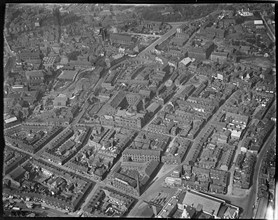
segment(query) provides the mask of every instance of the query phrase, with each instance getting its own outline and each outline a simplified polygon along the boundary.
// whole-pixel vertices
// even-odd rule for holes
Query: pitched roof
[[[145,170],[144,170],[146,175],[151,176],[152,174],[159,164],[159,161],[156,161],[152,160],[148,162],[145,168]]]
[[[29,76],[34,77],[43,77],[44,75],[42,70],[34,70],[30,71],[26,71],[25,74],[27,78],[28,76],[31,77]]]
[[[26,172],[26,170],[22,167],[18,166],[20,167],[17,167],[14,171],[9,174],[12,179],[17,180],[17,178],[18,178]]]
[[[182,203],[190,206],[192,205],[195,209],[196,208],[201,205],[202,206],[202,210],[208,213],[210,213],[214,215],[217,215],[219,211],[221,206],[221,202],[208,197],[204,196],[201,195],[191,191],[187,191],[187,192]]]
[[[126,95],[124,91],[120,90],[119,92],[114,95],[111,99],[110,104],[112,107],[116,108],[125,97]]]
[[[135,179],[132,178],[128,176],[118,173],[114,173],[114,177],[127,183],[131,186],[135,188],[137,184]]]
[[[214,51],[214,53],[213,51],[211,55],[220,56],[227,57],[228,56],[228,52],[226,52]]]
[[[133,149],[125,149],[123,153],[124,154],[129,154],[144,155],[149,155],[160,156],[160,151],[153,150],[149,150]]]

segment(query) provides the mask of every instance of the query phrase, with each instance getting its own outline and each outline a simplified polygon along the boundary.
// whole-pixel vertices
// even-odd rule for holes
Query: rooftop
[[[25,73],[26,77],[43,77],[44,75],[42,70],[33,70],[31,71],[26,71]]]
[[[202,195],[198,193],[196,193],[192,191],[187,191],[187,192],[184,198],[183,203],[189,206],[193,206],[196,210],[197,207],[201,207],[201,209],[205,212],[209,213],[213,215],[218,215],[218,213],[222,204],[222,203],[219,199],[219,201],[211,197],[211,198],[205,195],[206,194]]]
[[[125,150],[124,150],[123,154],[129,154],[144,155],[149,155],[160,156],[160,151],[153,150],[149,150],[133,149],[127,149]]]
[[[75,76],[78,72],[79,71],[73,70],[63,70],[61,74],[60,74],[58,78],[61,79],[69,80],[73,80]]]

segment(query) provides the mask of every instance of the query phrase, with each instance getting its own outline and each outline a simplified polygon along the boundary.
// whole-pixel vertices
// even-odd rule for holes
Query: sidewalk
[[[45,207],[57,212],[61,212],[62,213],[57,213],[57,215],[61,215],[63,217],[70,217],[68,216],[78,217],[78,216],[74,214],[76,213],[72,213],[62,209],[49,205],[43,202],[41,203],[42,207]],[[47,210],[43,210],[47,212],[49,211]]]
[[[237,146],[237,147],[234,157],[232,164],[232,165],[229,171],[230,173],[230,182],[229,182],[227,195],[233,195],[233,180],[235,168],[235,165],[237,157],[241,152],[241,146],[242,140],[240,140]]]

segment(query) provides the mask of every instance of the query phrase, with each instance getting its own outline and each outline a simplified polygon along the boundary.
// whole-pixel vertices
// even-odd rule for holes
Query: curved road
[[[257,199],[258,185],[258,180],[261,166],[263,158],[268,148],[268,147],[273,139],[276,132],[276,128],[274,128],[271,133],[268,137],[266,141],[262,147],[261,150],[258,155],[257,158],[256,164],[254,169],[252,190],[250,194],[248,205],[245,215],[242,217],[247,218],[251,218],[255,215],[256,211],[255,213],[252,208],[252,207],[254,203],[256,207],[257,206],[257,202],[256,197]]]

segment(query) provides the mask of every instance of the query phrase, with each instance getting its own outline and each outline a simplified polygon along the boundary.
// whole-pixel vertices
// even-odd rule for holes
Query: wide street
[[[162,168],[160,172],[154,178],[155,182],[152,183],[148,188],[140,197],[140,198],[137,203],[132,209],[128,215],[128,217],[137,217],[136,214],[138,212],[138,208],[139,208],[143,201],[148,201],[150,198],[152,194],[153,196],[156,192],[163,191],[167,192],[169,193],[169,197],[177,190],[175,189],[168,188],[164,188],[163,189],[162,184],[167,176],[171,175],[170,174],[173,170],[182,165],[169,165],[171,166],[166,165],[166,167]]]
[[[80,173],[76,171],[65,166],[61,166],[44,158],[40,156],[42,153],[46,148],[48,146],[54,141],[59,138],[59,135],[54,138],[51,141],[35,154],[30,153],[25,151],[25,150],[15,147],[11,144],[9,143],[5,143],[11,148],[26,154],[33,158],[37,160],[42,160],[47,163],[51,164],[56,167],[60,169],[62,169],[68,172],[74,173],[79,176],[85,177],[90,180],[97,184],[93,187],[93,189],[88,196],[85,201],[82,205],[80,213],[70,213],[70,215],[77,216],[78,216],[82,213],[85,206],[90,200],[94,194],[94,193],[99,186],[106,186],[106,183],[102,181],[101,182],[97,181],[93,178],[91,176]],[[82,107],[82,111],[75,118],[72,122],[67,128],[72,127],[70,126],[75,126],[83,115],[89,106],[88,102],[86,101],[91,97],[90,93],[84,102],[84,104]],[[90,89],[89,90],[95,91],[96,87],[97,89],[105,79],[105,76],[100,78],[96,84],[92,85]],[[127,59],[124,59],[110,67],[110,69],[112,69],[119,65]],[[60,211],[54,212],[50,210],[51,211],[53,216],[57,215],[62,216],[68,216],[66,215],[62,215]],[[111,188],[115,188],[113,186],[107,185]]]
[[[98,186],[101,186],[101,183],[99,182],[97,183],[96,184],[93,189],[86,198],[85,202],[81,205],[80,212],[80,214],[83,213],[84,209],[84,207],[88,204],[91,199],[95,194],[96,190],[100,187]]]
[[[82,195],[85,199],[78,211],[70,213],[50,206],[46,211],[50,216],[57,217],[73,216],[78,217],[84,212],[84,208],[95,195],[99,187],[106,187],[110,188],[134,198],[138,201],[131,210],[127,216],[136,218],[136,214],[143,203],[148,201],[152,198],[156,197],[156,194],[163,192],[167,196],[166,205],[172,202],[167,199],[172,197],[176,192],[186,188],[182,186],[174,188],[166,187],[164,183],[166,177],[170,176],[174,169],[182,168],[183,164],[188,164],[191,155],[196,151],[195,146],[203,139],[208,130],[213,124],[218,122],[217,118],[223,110],[226,103],[231,99],[235,97],[237,92],[234,91],[225,101],[221,102],[213,114],[199,130],[197,135],[192,142],[191,147],[187,150],[187,154],[184,160],[181,164],[172,165],[162,164],[159,158],[160,165],[158,171],[153,179],[149,177],[148,185],[140,190],[141,195],[137,196],[127,192],[125,188],[121,189],[116,188],[115,185],[110,185],[110,177],[121,161],[122,157],[115,165],[115,160],[107,177],[103,180],[96,180],[86,172],[76,171],[72,168],[67,167],[68,162],[62,165],[55,163],[41,154],[56,141],[60,139],[63,132],[67,129],[78,129],[80,119],[93,107],[90,102],[96,94],[109,73],[128,59],[136,60],[137,58],[121,57],[123,58],[111,62],[112,67],[105,67],[100,78],[92,78],[90,81],[80,75],[85,71],[90,71],[94,68],[78,70],[70,83],[66,84],[69,86],[60,87],[61,92],[56,91],[52,94],[64,93],[70,96],[73,90],[78,90],[79,84],[82,91],[81,98],[74,104],[78,103],[80,110],[70,122],[63,126],[63,131],[53,138],[52,140],[36,153],[27,152],[23,146],[21,150],[21,144],[12,144],[7,141],[6,145],[15,150],[26,154],[28,159],[19,166],[24,166],[25,163],[29,163],[29,159],[40,160],[55,168],[55,170],[62,170],[65,172],[75,173],[77,176],[85,178],[89,181],[93,182],[93,188],[86,194]],[[233,177],[237,156],[241,151],[241,140],[237,146],[236,151],[231,168],[229,170],[230,176],[227,195],[207,192],[216,197],[224,199],[228,202],[241,208],[243,211],[240,215],[241,218],[251,218],[256,214],[258,203],[257,195],[259,188],[258,182],[263,159],[266,152],[272,141],[275,137],[276,127],[269,134],[261,149],[254,166],[254,172],[252,178],[252,186],[247,190],[242,190],[242,195],[237,194],[233,189]],[[194,20],[190,20],[182,22],[175,22],[171,23],[172,27],[163,35],[158,35],[124,32],[130,35],[136,35],[157,38],[152,43],[140,52],[137,56],[139,62],[142,61],[148,63],[148,54],[154,50],[157,45],[159,45],[176,34],[178,27],[190,23],[202,20],[198,23],[199,27],[207,20],[206,18],[213,14],[220,13],[222,11],[216,11],[204,17]],[[187,81],[186,85],[177,86],[173,91],[171,99],[159,107],[160,111],[164,110],[166,106],[184,90],[187,85],[192,84],[197,88],[196,84],[200,84],[201,76],[199,81],[192,78],[199,75],[197,70],[196,73]],[[5,49],[8,54],[8,60],[4,68],[4,73],[7,74],[12,70],[16,63],[16,55],[10,48],[4,35]],[[266,27],[268,34],[273,42],[275,41],[275,35],[267,23],[262,13],[260,13]],[[78,150],[72,150],[73,154],[66,159],[71,159],[83,149],[90,135],[86,135],[86,138]],[[147,132],[150,125],[157,116],[155,113],[147,124],[137,130]],[[197,30],[191,35],[182,49],[186,49],[198,32],[200,28],[195,27]],[[172,138],[168,147],[171,147],[179,135],[167,134],[161,134]],[[111,136],[101,134],[101,139],[111,138]],[[159,91],[164,85],[163,83],[157,90]],[[107,52],[111,49],[107,47]],[[135,57],[135,55],[130,55],[130,57]],[[90,13],[86,7],[87,13]],[[174,45],[171,49],[175,49]],[[128,62],[125,66],[129,66]],[[125,122],[130,124],[130,121]],[[113,141],[112,145],[115,145]]]
[[[121,34],[135,35],[149,37],[161,37],[161,35],[151,34],[146,34],[131,32],[121,32]]]
[[[210,119],[205,125],[202,129],[198,134],[196,138],[195,139],[195,140],[199,140],[198,141],[194,141],[193,145],[192,146],[189,150],[188,154],[192,154],[195,150],[194,144],[195,145],[196,145],[200,139],[201,139],[205,131],[209,130],[208,129],[211,125],[211,123],[215,121],[215,119],[220,112],[222,112],[223,108],[228,101],[233,98],[234,94],[235,93],[231,94],[229,98],[220,106],[219,107],[216,113],[214,113],[212,117]],[[187,158],[185,158],[185,162],[188,162]]]
[[[273,141],[274,136],[276,133],[276,128],[274,128],[268,137],[261,149],[261,150],[258,155],[257,158],[256,164],[254,169],[252,189],[252,193],[250,193],[250,196],[248,204],[245,215],[243,217],[249,218],[255,215],[255,213],[252,208],[253,204],[255,204],[256,209],[257,207],[257,198],[258,186],[258,182],[259,174],[263,158],[271,143],[271,141]]]
[[[256,213],[256,207],[254,210],[253,205],[257,206],[257,202],[256,197],[257,199],[258,182],[259,172],[263,156],[274,137],[275,132],[276,134],[276,129],[274,129],[270,134],[262,147],[261,151],[260,152],[257,157],[257,160],[255,165],[252,183],[252,186],[247,190],[244,191],[246,192],[242,195],[234,195],[231,193],[227,193],[226,195],[212,194],[212,195],[225,200],[243,209],[243,211],[240,216],[244,219],[249,219],[253,217]]]
[[[275,42],[276,39],[275,34],[276,33],[273,33],[266,20],[265,19],[265,18],[261,12],[260,13],[261,17],[263,20],[268,32],[270,36],[272,41]]]
[[[176,33],[176,29],[178,28],[174,27],[171,29],[157,40],[155,41],[142,51],[138,54],[139,57],[141,57],[139,56],[144,57],[145,54],[151,51],[155,48],[155,46],[160,44]]]
[[[166,106],[170,103],[173,98],[178,96],[184,89],[187,85],[190,85],[186,83],[185,85],[182,85],[177,88],[174,95],[172,99],[171,99],[166,103],[162,106],[160,111],[164,110],[165,106]],[[148,127],[156,117],[156,115],[141,129],[143,130],[147,130]],[[189,43],[191,40],[192,39],[193,39],[196,34],[198,30],[196,30],[185,44],[184,46],[186,47]],[[195,74],[194,75],[186,82],[190,82],[190,80],[194,78]],[[168,136],[174,137],[173,136],[169,134]]]

